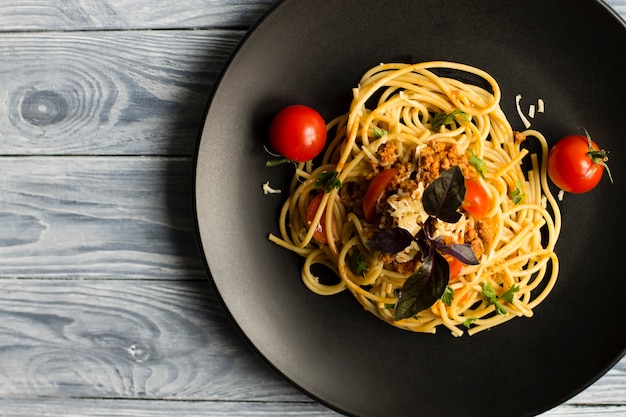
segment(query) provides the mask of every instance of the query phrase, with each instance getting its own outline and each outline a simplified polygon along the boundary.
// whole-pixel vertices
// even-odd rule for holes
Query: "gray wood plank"
[[[78,399],[69,401],[56,399],[42,398],[35,401],[20,399],[0,399],[0,409],[3,417],[41,417],[52,416],[75,417],[170,417],[174,416],[183,417],[220,417],[224,416],[255,417],[336,417],[340,415],[319,404],[310,402],[297,402],[293,403],[277,402],[258,402],[250,401],[240,402],[218,401],[208,401],[124,400]]]
[[[4,31],[71,30],[116,29],[159,29],[182,28],[232,27],[246,27],[253,24],[276,0],[178,0],[173,2],[168,0],[29,0],[31,1],[0,2],[0,28]]]
[[[0,48],[0,155],[134,154],[149,155],[192,155],[211,89],[226,61],[243,35],[243,31],[204,31],[79,32],[63,33],[56,32],[3,34]]]
[[[222,416],[257,417],[336,417],[340,415],[328,409],[321,405],[313,403],[234,402],[144,400],[140,401],[128,400],[75,399],[71,401],[43,398],[36,401],[17,399],[0,399],[0,407],[3,417],[40,417],[51,416],[78,417],[100,417],[105,416],[128,417],[157,417],[186,416],[201,417],[205,416],[218,417]],[[554,409],[541,415],[545,417],[594,417],[599,416],[626,417],[626,407],[614,406],[582,407],[565,405]]]
[[[102,398],[169,399],[173,400],[306,402],[311,400],[281,379],[254,354],[234,330],[207,281],[165,281],[35,280],[1,279],[0,287],[0,398]]]
[[[604,416],[607,417],[626,417],[626,407],[622,406],[594,406],[590,405],[586,406],[582,405],[573,406],[565,405],[560,407],[559,407],[542,414],[542,417],[600,417]]]
[[[0,159],[0,277],[73,278],[123,279],[127,278],[172,279],[205,278],[206,274],[198,253],[192,209],[192,158],[119,157],[6,157]]]
[[[277,0],[180,0],[173,2],[166,0],[101,0],[96,2],[81,0],[32,0],[28,2],[0,2],[0,28],[4,31],[73,30],[118,29],[152,29],[230,27],[248,27],[257,21]],[[605,2],[620,14],[626,17],[626,0],[608,0]]]
[[[24,410],[30,410],[34,416],[41,405],[27,398],[46,398],[53,403],[48,415],[101,415],[92,413],[115,409],[123,415],[164,415],[159,413],[176,411],[194,415],[200,402],[209,415],[266,415],[280,409],[281,415],[333,415],[325,407],[308,405],[314,402],[290,386],[271,371],[256,357],[231,326],[208,281],[136,281],[67,280],[63,281],[0,279],[0,376],[0,409],[3,415],[12,408],[17,415],[28,415]],[[584,394],[551,411],[546,415],[591,415],[590,410],[613,415],[626,410],[625,385],[609,381],[623,373],[626,366],[624,360]],[[119,402],[120,399],[154,400],[154,402]],[[73,398],[64,405],[55,400]],[[95,398],[115,400],[108,402],[90,400]]]

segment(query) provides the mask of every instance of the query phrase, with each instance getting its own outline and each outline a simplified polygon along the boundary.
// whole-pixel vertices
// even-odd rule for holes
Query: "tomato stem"
[[[601,149],[597,150],[593,148],[593,143],[589,133],[586,129],[584,129],[588,142],[589,150],[587,153],[588,156],[594,164],[597,170],[597,165],[603,166],[606,170],[610,180],[613,184],[613,180],[611,172],[607,163],[608,161],[608,151]]]

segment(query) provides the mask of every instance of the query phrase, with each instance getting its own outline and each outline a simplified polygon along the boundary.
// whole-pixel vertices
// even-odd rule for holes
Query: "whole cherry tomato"
[[[376,207],[383,193],[397,174],[399,170],[391,168],[393,169],[387,169],[380,172],[371,180],[363,200],[363,207],[364,217],[366,221],[371,222],[375,221],[377,217],[376,211]]]
[[[558,141],[549,152],[548,161],[548,174],[554,184],[564,191],[572,193],[582,193],[592,190],[600,181],[606,167],[610,178],[610,172],[606,163],[608,159],[606,151],[600,149],[596,143],[592,141],[588,132],[586,136],[578,135],[569,135]]]
[[[464,210],[473,216],[477,220],[484,218],[490,209],[490,200],[486,190],[478,181],[466,178],[465,183],[466,189],[466,193],[464,201],[461,206]]]
[[[297,162],[303,162],[308,161],[316,157],[323,149],[326,143],[327,133],[325,121],[317,111],[307,106],[301,105],[293,105],[285,108],[276,114],[270,125],[269,132],[269,142],[273,149],[288,159]]]

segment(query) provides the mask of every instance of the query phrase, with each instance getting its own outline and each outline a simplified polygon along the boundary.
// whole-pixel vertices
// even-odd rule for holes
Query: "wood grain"
[[[307,402],[302,403],[203,401],[142,401],[124,400],[74,399],[70,402],[57,399],[42,398],[35,402],[22,400],[6,400],[0,399],[0,407],[3,411],[3,417],[49,416],[80,417],[100,417],[105,416],[128,417],[208,416],[215,417],[227,416],[250,417],[274,417],[278,416],[305,417],[336,417],[340,415],[327,409],[323,405]],[[564,405],[541,415],[545,417],[626,417],[626,410],[620,407],[612,406],[586,407]]]
[[[0,280],[0,293],[4,295],[0,307],[0,398],[51,397],[164,399],[222,401],[310,401],[277,376],[261,362],[235,332],[206,280],[185,282],[70,280],[5,280]]]
[[[192,155],[212,86],[243,33],[239,31],[203,31],[105,32],[3,34],[0,44],[0,56],[11,56],[10,60],[3,60],[0,72],[0,155],[121,155]]]
[[[177,279],[206,278],[206,273],[198,253],[192,209],[192,158],[123,157],[6,157],[0,159],[0,242],[0,277],[31,277],[121,279],[147,278],[154,279]]]
[[[224,27],[246,27],[253,24],[276,0],[179,0],[175,1],[161,0],[32,0],[0,3],[0,28],[4,31],[73,30],[116,29],[154,29]]]
[[[265,402],[247,401],[241,402],[219,401],[170,401],[166,400],[152,401],[85,399],[73,399],[69,401],[56,399],[42,398],[37,401],[18,400],[6,400],[0,399],[0,409],[3,417],[39,417],[52,416],[75,417],[148,417],[197,416],[224,417],[230,416],[245,417],[336,417],[341,416],[319,404],[311,402]]]
[[[232,412],[233,403],[243,401],[241,412],[259,413],[274,412],[272,402],[294,403],[281,406],[281,416],[293,407],[293,415],[319,415],[323,408],[301,406],[312,401],[289,386],[266,367],[260,361],[235,333],[207,281],[164,281],[66,280],[59,282],[37,279],[25,280],[2,279],[0,285],[3,300],[0,306],[0,399],[42,398],[159,399],[160,406],[128,402],[116,405],[118,409],[142,415],[177,407],[194,409],[190,401],[209,402],[203,406],[219,414]],[[618,382],[626,370],[626,364],[622,362],[602,379],[605,383],[593,387],[568,402],[566,408],[552,410],[548,415],[591,415],[586,408],[589,404],[604,404],[592,409],[597,412],[626,410],[624,386]],[[78,412],[93,415],[82,407],[94,404],[84,402],[70,404],[62,415]],[[100,401],[98,407],[113,404]],[[162,400],[175,400],[187,403],[167,402]]]

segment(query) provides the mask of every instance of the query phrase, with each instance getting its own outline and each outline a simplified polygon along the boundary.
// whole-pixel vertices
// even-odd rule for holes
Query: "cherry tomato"
[[[324,244],[328,243],[328,239],[326,231],[325,219],[326,215],[326,210],[323,211],[320,221],[317,225],[316,229],[313,236],[317,241]],[[307,221],[310,225],[314,219],[324,194],[323,193],[315,196],[311,201],[307,210]],[[337,239],[338,237],[336,221],[335,217],[333,215],[332,222],[333,232],[333,236]]]
[[[398,171],[397,169],[386,169],[377,174],[371,181],[364,197],[363,206],[364,217],[366,221],[371,222],[375,221],[377,217],[376,207],[382,195],[391,182],[393,178],[397,175]]]
[[[451,256],[446,257],[446,258],[448,262],[450,270],[450,280],[454,280],[455,279],[460,275],[462,271],[465,266],[465,264],[458,259],[452,256]]]
[[[308,161],[316,157],[323,149],[326,143],[327,133],[325,122],[320,114],[312,108],[302,105],[293,105],[285,108],[278,113],[271,122],[269,130],[269,140],[270,144],[274,150],[290,160],[298,162],[303,162]]]
[[[486,190],[478,181],[466,178],[465,182],[466,188],[466,192],[465,199],[461,207],[470,214],[477,220],[484,218],[490,209],[490,200]]]
[[[592,189],[598,184],[602,177],[605,166],[610,177],[610,172],[606,163],[608,159],[606,151],[600,149],[596,143],[592,141],[589,136],[575,135],[570,135],[559,140],[549,152],[548,161],[548,174],[554,184],[564,191],[572,193],[583,193]]]

